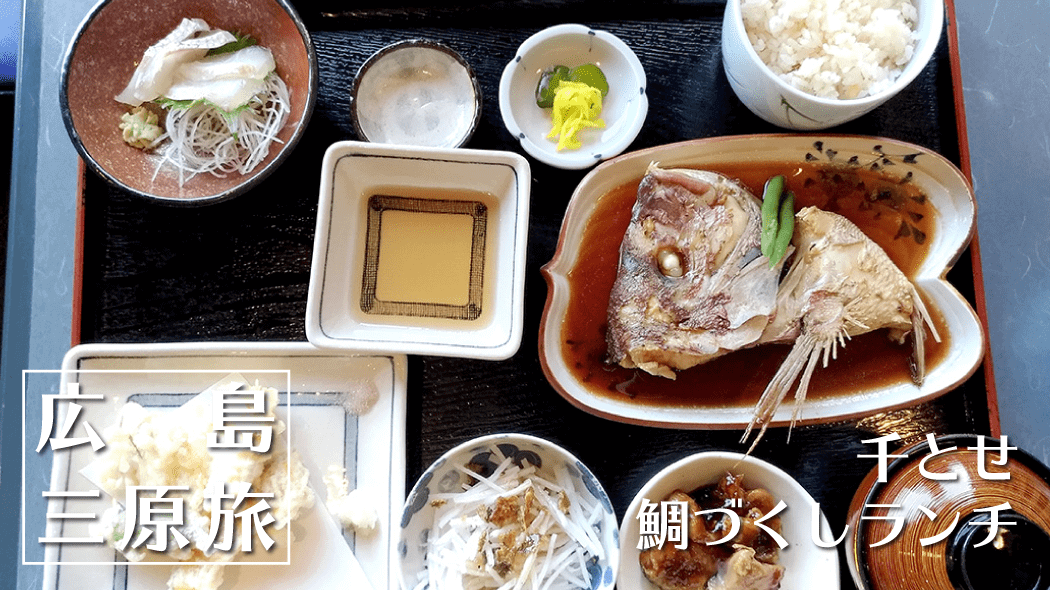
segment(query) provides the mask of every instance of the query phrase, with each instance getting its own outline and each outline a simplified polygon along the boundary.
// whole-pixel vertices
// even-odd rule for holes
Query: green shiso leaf
[[[244,35],[234,32],[233,34],[236,40],[216,48],[209,50],[207,54],[208,56],[225,54],[234,52],[257,44],[257,41],[249,35]]]
[[[202,102],[199,100],[175,100],[164,97],[160,97],[154,101],[154,103],[165,109],[178,110],[185,110],[190,108],[199,102]]]
[[[258,102],[255,98],[250,99],[246,102],[232,110],[227,110],[205,99],[198,99],[176,100],[165,97],[160,97],[151,102],[164,109],[169,110],[186,110],[199,104],[204,104],[216,109],[229,119],[235,117],[245,110],[252,107],[253,101]],[[274,75],[274,72],[270,72],[267,77]]]

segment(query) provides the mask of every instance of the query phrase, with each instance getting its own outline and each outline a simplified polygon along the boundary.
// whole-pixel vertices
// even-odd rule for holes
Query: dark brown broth
[[[790,349],[789,345],[767,345],[730,353],[713,361],[678,373],[674,381],[633,369],[626,369],[606,362],[606,322],[609,293],[616,277],[620,242],[629,221],[639,179],[615,189],[600,198],[584,232],[578,261],[568,277],[572,294],[563,327],[565,337],[562,353],[570,370],[595,393],[620,399],[629,398],[640,405],[682,407],[749,406],[754,405]],[[786,188],[796,193],[796,209],[812,205],[844,215],[878,243],[905,274],[912,277],[926,256],[933,235],[935,211],[915,185],[875,171],[813,164],[787,165],[773,161],[707,168],[737,178],[755,194],[760,196],[765,180],[777,174],[786,174]],[[807,397],[814,400],[909,381],[910,342],[900,346],[888,339],[884,329],[851,338],[827,368],[817,367]],[[943,341],[939,343],[927,338],[926,363],[927,371],[942,361],[949,350],[946,325],[938,309],[926,302]]]

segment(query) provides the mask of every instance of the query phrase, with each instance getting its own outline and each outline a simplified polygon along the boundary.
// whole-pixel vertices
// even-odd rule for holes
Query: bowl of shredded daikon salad
[[[503,433],[476,438],[449,450],[425,471],[406,499],[398,552],[401,583],[404,590],[552,589],[587,589],[610,590],[615,586],[620,551],[616,517],[607,494],[589,469],[566,450],[547,440],[524,434]]]
[[[286,159],[302,135],[315,105],[318,83],[316,52],[304,24],[287,0],[202,0],[194,3],[127,0],[102,0],[88,13],[69,45],[62,71],[60,106],[70,139],[88,167],[117,188],[167,204],[198,205],[226,200],[256,186]]]

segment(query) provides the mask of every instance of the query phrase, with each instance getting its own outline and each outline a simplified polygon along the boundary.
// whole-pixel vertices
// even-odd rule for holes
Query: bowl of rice
[[[66,129],[84,163],[111,185],[154,202],[173,205],[202,205],[226,200],[255,187],[287,158],[304,132],[314,107],[318,88],[317,57],[307,29],[288,0],[201,0],[197,2],[140,2],[136,0],[100,0],[82,22],[68,48],[62,70],[59,102]]]
[[[729,0],[724,16],[722,36],[723,64],[730,85],[740,100],[757,116],[780,127],[798,130],[825,129],[858,118],[886,102],[911,83],[930,61],[940,40],[944,24],[944,0]]]
[[[489,588],[612,590],[615,586],[620,551],[616,517],[609,498],[593,474],[568,451],[549,441],[525,434],[501,433],[468,440],[445,453],[425,471],[406,499],[397,554],[402,590],[465,590]]]

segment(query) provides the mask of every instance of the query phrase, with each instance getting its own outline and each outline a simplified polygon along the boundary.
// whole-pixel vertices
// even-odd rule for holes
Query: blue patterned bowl
[[[604,556],[591,555],[587,566],[591,590],[613,590],[619,568],[620,545],[617,519],[606,492],[588,468],[570,453],[552,442],[529,435],[504,433],[485,436],[468,441],[448,451],[426,470],[408,495],[402,516],[400,540],[396,549],[402,589],[429,588],[426,583],[420,583],[427,568],[427,554],[436,511],[434,498],[442,494],[458,492],[470,486],[471,470],[487,477],[505,457],[520,465],[527,463],[536,467],[539,475],[555,480],[560,476],[571,483],[570,502],[597,506],[599,515],[592,526],[593,533],[600,543]]]

